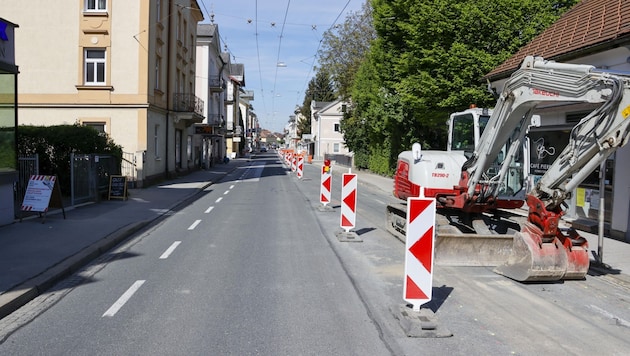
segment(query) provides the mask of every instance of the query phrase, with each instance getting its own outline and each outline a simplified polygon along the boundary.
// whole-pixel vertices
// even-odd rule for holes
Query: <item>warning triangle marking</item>
[[[321,200],[319,201],[324,202],[329,202],[328,198],[323,194],[321,194]]]
[[[409,217],[410,223],[413,223],[413,221],[434,201],[430,200],[413,200],[413,204],[410,204]]]
[[[331,177],[329,177],[323,182],[323,186],[329,191],[331,190]]]
[[[355,212],[356,204],[356,190],[353,190],[343,201],[350,209],[353,212]]]
[[[343,177],[343,184],[344,186],[348,184],[350,181],[356,177],[356,175],[350,174],[344,174]]]
[[[409,276],[407,276],[406,283],[407,283],[405,300],[406,299],[429,299],[425,293],[417,286]]]
[[[431,273],[432,265],[433,236],[433,227],[431,226],[423,235],[420,239],[409,248],[409,250],[414,257],[416,257],[429,273]]]
[[[345,215],[341,215],[341,227],[345,227],[350,226],[348,227],[353,227],[354,224],[349,221],[349,220]]]

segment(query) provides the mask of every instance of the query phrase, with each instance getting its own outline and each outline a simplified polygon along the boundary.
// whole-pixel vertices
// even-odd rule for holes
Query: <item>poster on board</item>
[[[21,208],[22,211],[43,212],[47,212],[52,194],[55,188],[56,180],[56,176],[38,175],[32,175],[30,178]]]

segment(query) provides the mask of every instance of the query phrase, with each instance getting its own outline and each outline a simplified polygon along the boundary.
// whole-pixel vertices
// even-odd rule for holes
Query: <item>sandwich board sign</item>
[[[61,207],[65,220],[65,211],[63,207],[60,188],[56,176],[44,175],[31,175],[21,207],[21,212],[35,212],[42,213],[46,213],[51,205],[51,198],[54,206]]]

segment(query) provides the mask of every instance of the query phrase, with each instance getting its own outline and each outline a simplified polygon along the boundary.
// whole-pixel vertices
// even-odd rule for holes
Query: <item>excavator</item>
[[[400,154],[394,179],[394,195],[402,200],[419,195],[435,198],[438,209],[435,264],[493,266],[496,273],[521,282],[584,279],[589,267],[588,243],[575,229],[561,227],[561,218],[574,189],[613,152],[626,144],[630,134],[630,73],[600,70],[591,65],[562,63],[528,55],[505,84],[489,117],[475,120],[473,112],[472,129],[462,131],[479,140],[468,140],[461,151],[454,139],[459,133],[451,126],[448,151],[423,151],[419,144]],[[521,153],[526,149],[528,128],[540,120],[534,113],[537,108],[553,105],[569,108],[580,103],[580,110],[587,106],[591,111],[572,128],[567,145],[541,178],[530,188],[525,183],[527,156]],[[400,238],[405,232],[406,204],[390,204],[387,209],[388,229]],[[505,211],[527,207],[526,212],[521,218],[515,218]],[[452,126],[459,113],[448,121]]]

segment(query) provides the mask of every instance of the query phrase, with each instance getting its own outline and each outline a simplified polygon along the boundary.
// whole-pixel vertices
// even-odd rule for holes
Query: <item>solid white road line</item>
[[[194,230],[196,227],[201,221],[202,220],[196,220],[189,228],[188,226],[188,230]]]
[[[102,317],[113,317],[143,284],[146,280],[138,280],[102,315]]]
[[[204,213],[208,214],[209,213],[214,209],[214,206],[210,206]]]
[[[170,255],[177,247],[181,242],[182,241],[176,241],[158,258],[163,259],[167,259]]]

